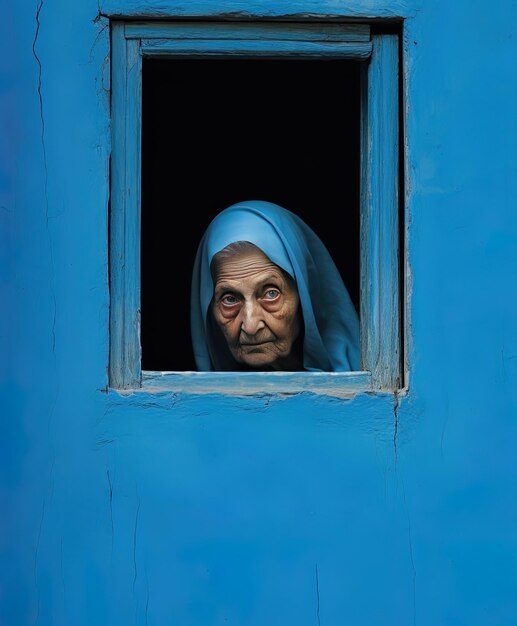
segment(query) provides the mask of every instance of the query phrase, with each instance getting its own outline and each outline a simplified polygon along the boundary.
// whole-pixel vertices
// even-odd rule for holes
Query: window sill
[[[345,398],[353,396],[359,393],[373,391],[370,371],[351,372],[197,372],[142,371],[142,387],[126,391],[130,393],[140,392],[149,393],[172,392],[201,394],[250,395],[276,394],[291,395],[306,392]]]

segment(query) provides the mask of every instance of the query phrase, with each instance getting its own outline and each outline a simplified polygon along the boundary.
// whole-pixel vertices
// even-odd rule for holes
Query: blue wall
[[[517,209],[517,80],[517,5],[510,0],[480,6],[464,0],[425,2],[405,0],[202,2],[116,0],[49,1],[42,3],[13,0],[2,5],[0,72],[2,136],[0,170],[2,370],[0,454],[2,499],[0,624],[5,625],[258,625],[507,625],[517,623],[517,465],[513,458],[517,433]],[[407,108],[407,198],[411,295],[410,390],[397,407],[391,395],[361,395],[347,401],[310,395],[246,398],[177,394],[121,396],[105,392],[108,345],[107,214],[109,154],[109,32],[99,12],[110,15],[218,14],[283,16],[330,11],[337,16],[405,16],[404,55]]]

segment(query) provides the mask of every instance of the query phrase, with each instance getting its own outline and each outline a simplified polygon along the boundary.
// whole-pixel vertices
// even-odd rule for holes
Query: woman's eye
[[[235,296],[231,295],[224,295],[221,300],[224,305],[228,306],[232,306],[238,303],[238,299]]]
[[[274,289],[270,289],[266,291],[263,298],[271,300],[277,298],[280,294],[280,292],[278,290]]]

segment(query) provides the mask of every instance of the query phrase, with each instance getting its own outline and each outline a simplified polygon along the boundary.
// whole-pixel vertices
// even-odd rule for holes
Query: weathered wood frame
[[[288,393],[311,391],[345,396],[362,391],[385,390],[394,391],[401,387],[401,333],[399,235],[399,122],[398,36],[394,35],[371,35],[368,24],[212,22],[112,23],[112,134],[110,244],[110,344],[109,387],[121,390],[172,391],[257,393],[266,389]],[[243,373],[141,372],[140,321],[140,221],[142,56],[178,57],[235,56],[335,58],[363,61],[361,89],[361,299],[362,371],[338,373]]]

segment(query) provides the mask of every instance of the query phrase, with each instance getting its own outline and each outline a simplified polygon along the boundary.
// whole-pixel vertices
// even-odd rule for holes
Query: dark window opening
[[[142,370],[195,371],[190,338],[190,281],[197,245],[211,219],[229,205],[242,200],[265,200],[277,203],[299,215],[320,237],[333,257],[359,314],[359,63],[335,60],[149,60],[143,59],[141,264],[141,326]]]

